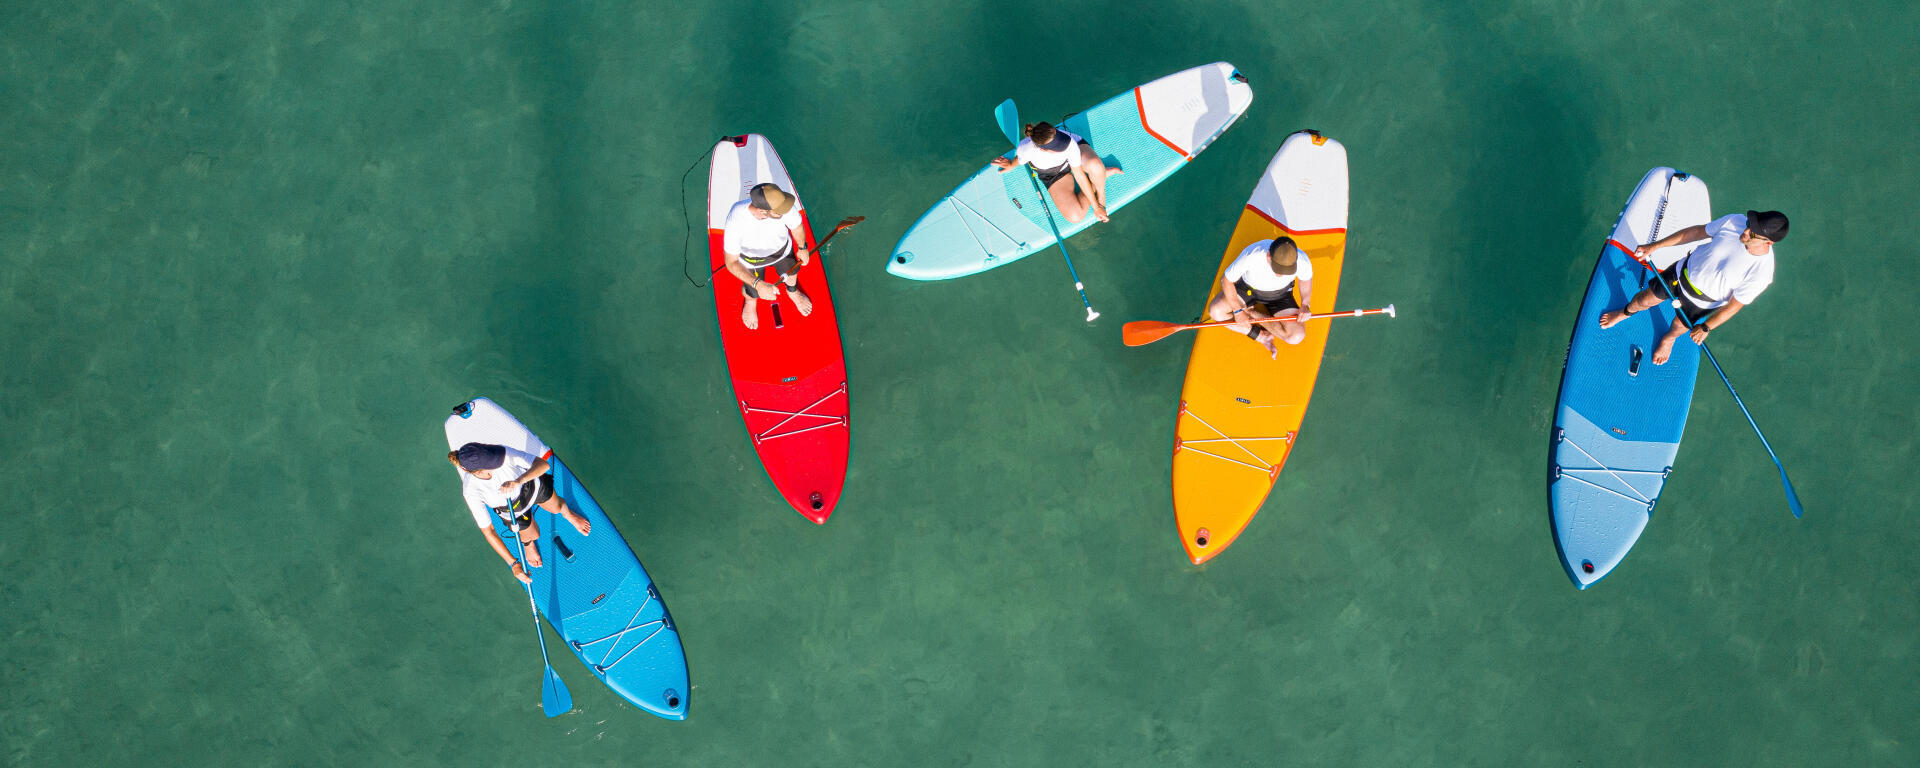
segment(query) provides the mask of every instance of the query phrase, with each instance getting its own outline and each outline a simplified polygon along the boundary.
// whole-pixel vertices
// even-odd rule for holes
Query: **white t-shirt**
[[[509,446],[504,446],[505,460],[502,466],[488,471],[491,477],[483,480],[468,472],[462,470],[463,493],[477,525],[482,528],[488,528],[492,523],[493,515],[492,508],[504,506],[517,499],[519,492],[517,488],[512,497],[499,491],[500,485],[518,478],[528,470],[538,458]]]
[[[799,232],[803,224],[801,214],[802,206],[797,202],[785,215],[764,219],[757,218],[749,209],[752,202],[743,199],[731,208],[724,222],[723,249],[726,253],[735,254],[754,260],[763,260],[783,252],[792,240],[789,228]]]
[[[1305,250],[1298,250],[1295,275],[1289,276],[1277,275],[1272,269],[1268,258],[1273,240],[1259,240],[1245,248],[1227,268],[1223,276],[1225,282],[1230,284],[1243,279],[1250,288],[1260,291],[1277,291],[1290,289],[1297,280],[1311,280],[1313,273],[1311,263]]]
[[[1060,151],[1049,151],[1038,146],[1030,138],[1021,140],[1015,151],[1016,161],[1030,164],[1036,171],[1059,170],[1065,165],[1080,167],[1083,161],[1080,149],[1080,137],[1064,130],[1056,128],[1057,133],[1068,138],[1068,146]]]
[[[1685,262],[1685,279],[1703,294],[1717,302],[1714,306],[1724,305],[1729,297],[1737,299],[1744,304],[1752,303],[1773,281],[1776,244],[1762,255],[1749,254],[1739,237],[1747,227],[1746,214],[1731,214],[1715,220],[1705,226],[1712,241],[1691,251]]]

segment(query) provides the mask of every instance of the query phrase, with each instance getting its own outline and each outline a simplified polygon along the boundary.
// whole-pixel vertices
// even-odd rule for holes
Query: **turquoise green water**
[[[1056,22],[1015,23],[1030,4],[280,3],[24,3],[0,5],[0,403],[16,499],[0,547],[0,754],[8,765],[1784,765],[1920,765],[1915,535],[1913,249],[1901,231],[1919,202],[1911,120],[1920,110],[1911,3],[1806,3],[1080,4]],[[1778,207],[1794,217],[1776,284],[1713,343],[1794,477],[1809,513],[1792,520],[1767,457],[1711,371],[1700,382],[1686,444],[1653,525],[1621,569],[1584,594],[1561,573],[1546,519],[1543,460],[1562,350],[1600,239],[1641,174],[1664,163],[1705,177],[1720,211]],[[1186,341],[1122,348],[1121,321],[1192,317],[1250,186],[1286,132],[1307,126],[1341,139],[1352,153],[1352,245],[1341,297],[1351,307],[1397,303],[1401,319],[1340,321],[1300,447],[1251,530],[1205,569],[1188,565],[1175,538],[1166,476]],[[718,135],[749,130],[774,139],[817,220],[868,216],[827,254],[845,330],[856,432],[845,497],[831,524],[816,528],[783,507],[763,477],[730,399],[708,294],[681,279],[680,174]],[[689,722],[668,724],[624,705],[569,658],[555,658],[579,711],[552,721],[539,715],[539,662],[520,593],[475,533],[441,454],[445,408],[478,393],[497,398],[536,428],[586,480],[657,579],[686,640],[694,684]],[[1058,259],[1042,255],[962,282],[916,285],[885,275],[882,261],[906,225],[1000,146],[990,109],[1010,95],[1032,116],[1065,114],[1164,73],[1223,58],[1247,73],[1257,94],[1248,116],[1183,172],[1071,246],[1101,320],[1089,328]]]

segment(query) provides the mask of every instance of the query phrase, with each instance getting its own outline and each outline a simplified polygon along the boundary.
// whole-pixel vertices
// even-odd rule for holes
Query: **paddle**
[[[1041,186],[1036,174],[1029,164],[1025,169],[1053,233],[1087,313],[1087,322],[1093,322],[1099,315],[1091,306],[1064,243],[1063,239],[1052,216],[1048,191]],[[1010,97],[995,108],[995,117],[1004,135],[1017,148],[1021,137],[1017,111],[1014,101]]]
[[[1229,320],[1224,321],[1190,324],[1183,324],[1160,321],[1134,321],[1123,324],[1123,343],[1128,346],[1141,346],[1155,342],[1183,330],[1232,325],[1241,321]],[[1366,315],[1383,314],[1396,318],[1395,306],[1391,304],[1384,308],[1376,309],[1359,309],[1320,313],[1313,313],[1307,320],[1330,319],[1340,317],[1357,317]],[[1257,324],[1278,322],[1294,319],[1293,315],[1246,321]]]
[[[539,641],[545,666],[542,694],[542,705],[545,715],[551,719],[572,710],[572,700],[569,692],[551,665],[540,622],[540,616],[530,583],[524,584],[532,611],[536,634]],[[526,562],[525,544],[520,539],[518,531],[511,531],[518,546],[520,562],[523,566]],[[509,516],[518,517],[511,498],[509,502]]]
[[[820,254],[826,245],[835,235],[864,221],[865,216],[849,216],[839,221],[826,237],[819,239],[813,249],[816,255]],[[727,267],[723,264],[710,273],[709,278],[715,276]]]
[[[1777,456],[1749,410],[1719,363],[1705,343],[1700,343],[1699,347],[1709,360],[1747,419],[1775,464],[1792,514],[1797,520],[1803,516],[1803,508],[1781,460]],[[1658,270],[1625,245],[1610,239],[1608,244],[1620,249],[1634,261],[1655,275],[1656,282],[1665,290],[1665,283]],[[1670,300],[1676,311],[1676,315],[1692,329],[1695,325],[1681,308],[1681,301],[1676,297]]]

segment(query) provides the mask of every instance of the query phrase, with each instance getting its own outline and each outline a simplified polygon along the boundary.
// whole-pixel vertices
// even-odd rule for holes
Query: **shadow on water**
[[[527,55],[520,72],[526,87],[539,93],[535,177],[530,242],[505,244],[519,252],[499,256],[508,269],[496,278],[486,311],[493,339],[501,340],[512,371],[497,372],[494,379],[535,399],[557,401],[544,418],[523,413],[528,424],[582,473],[582,482],[598,494],[610,518],[631,538],[636,519],[664,511],[637,507],[637,488],[593,470],[652,463],[648,448],[656,443],[622,426],[656,424],[655,402],[632,377],[641,367],[622,363],[640,358],[638,351],[606,348],[625,339],[602,324],[631,315],[617,293],[608,290],[613,277],[583,266],[608,261],[595,256],[606,249],[628,250],[633,244],[613,230],[618,218],[598,215],[601,209],[624,202],[603,202],[626,170],[607,160],[609,142],[584,94],[600,74],[576,55],[582,47],[597,46],[601,26],[589,7],[555,2],[530,13],[520,33]],[[510,410],[527,405],[501,399]],[[513,398],[514,392],[504,391],[495,398]]]
[[[1536,377],[1558,376],[1571,329],[1563,324],[1577,315],[1587,282],[1567,282],[1568,260],[1589,264],[1596,254],[1586,222],[1595,219],[1586,190],[1598,143],[1588,99],[1572,98],[1601,81],[1575,60],[1548,50],[1521,49],[1512,34],[1488,34],[1497,21],[1467,5],[1429,3],[1426,11],[1448,31],[1451,39],[1476,41],[1473,54],[1451,62],[1443,84],[1451,90],[1452,111],[1465,117],[1459,128],[1458,184],[1440,218],[1450,228],[1439,240],[1454,243],[1436,258],[1457,258],[1456,268],[1433,270],[1450,284],[1438,286],[1438,295],[1453,297],[1435,308],[1447,343],[1458,364],[1437,366],[1432,375],[1457,380],[1440,386],[1450,391],[1484,391],[1484,399],[1459,404],[1467,410],[1494,415],[1487,427],[1509,449],[1497,461],[1531,465],[1542,441],[1551,455],[1550,427],[1544,435],[1533,428],[1543,410],[1551,411],[1551,400],[1512,407],[1501,401]],[[1549,534],[1554,530],[1550,505],[1544,504]],[[1496,68],[1499,62],[1520,62],[1518,67]]]

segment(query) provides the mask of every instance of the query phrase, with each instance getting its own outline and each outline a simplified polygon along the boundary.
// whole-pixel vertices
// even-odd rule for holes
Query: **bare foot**
[[[753,299],[745,299],[743,303],[742,314],[742,322],[745,327],[749,329],[757,329],[758,322],[757,307],[757,301]]]
[[[1103,205],[1097,205],[1092,208],[1092,212],[1099,221],[1105,223],[1110,221]]]
[[[1599,326],[1603,329],[1607,329],[1612,327],[1625,319],[1629,315],[1623,310],[1604,312],[1599,319]]]
[[[813,304],[808,296],[795,285],[787,287],[787,293],[802,316],[806,316],[810,314]]]
[[[1124,170],[1118,167],[1108,166],[1107,169],[1106,178],[1110,178],[1114,176],[1123,174]]]
[[[591,528],[591,522],[582,515],[572,509],[568,509],[563,516],[573,527],[583,535],[589,535]]]
[[[542,561],[538,547],[538,539],[530,542],[522,542],[522,546],[526,562],[532,567],[537,568],[542,566]]]
[[[1277,359],[1277,348],[1274,342],[1274,335],[1270,333],[1262,333],[1257,341],[1270,353],[1270,359]]]
[[[1656,365],[1662,365],[1667,362],[1670,357],[1676,338],[1670,335],[1663,337],[1654,350],[1651,356],[1652,362]]]

